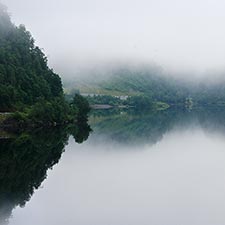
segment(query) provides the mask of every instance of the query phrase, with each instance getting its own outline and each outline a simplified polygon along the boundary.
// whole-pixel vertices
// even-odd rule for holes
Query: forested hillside
[[[35,46],[34,41],[30,33],[26,30],[25,26],[21,25],[17,27],[11,22],[10,18],[5,9],[4,6],[0,6],[0,107],[1,111],[14,109],[21,104],[28,104],[30,105],[35,103],[41,99],[50,100],[56,97],[61,97],[63,93],[61,81],[60,77],[47,67],[47,59],[39,47]]]
[[[222,75],[215,83],[213,77],[211,80],[207,79],[196,79],[193,81],[190,79],[183,79],[183,74],[175,76],[172,74],[166,74],[162,71],[156,70],[150,67],[148,68],[143,67],[134,68],[127,66],[122,66],[109,71],[105,71],[101,77],[105,77],[105,79],[98,79],[94,71],[88,75],[85,76],[78,79],[74,82],[70,82],[67,86],[68,88],[68,92],[79,91],[86,94],[99,95],[124,96],[145,96],[153,102],[159,102],[157,101],[165,102],[171,105],[184,104],[189,100],[193,101],[196,104],[225,104],[225,82]]]
[[[12,23],[4,5],[0,5],[0,112],[12,112],[14,113],[0,114],[0,125],[4,123],[18,124],[20,126],[42,126],[68,123],[81,120],[86,122],[89,109],[88,101],[81,96],[75,94],[69,103],[65,100],[61,81],[61,78],[48,67],[47,58],[39,47],[35,46],[33,37],[31,35],[26,29],[24,25],[16,26]],[[6,116],[10,114],[10,118]]]

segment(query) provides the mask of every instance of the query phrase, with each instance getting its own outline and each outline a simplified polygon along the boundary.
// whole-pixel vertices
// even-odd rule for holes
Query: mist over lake
[[[80,144],[76,143],[72,135],[65,144],[65,148],[59,160],[51,169],[47,170],[47,175],[41,184],[22,208],[15,205],[11,216],[8,215],[10,225],[46,224],[50,225],[65,224],[77,224],[81,225],[96,224],[162,224],[212,224],[219,225],[225,223],[223,210],[225,206],[224,182],[225,168],[224,162],[225,158],[225,122],[223,114],[214,109],[200,109],[195,111],[172,110],[159,112],[153,115],[149,112],[117,111],[98,111],[91,115],[89,119],[92,130],[87,140]],[[7,211],[1,203],[1,212]],[[56,137],[59,141],[60,133]],[[23,166],[30,168],[29,164]],[[5,193],[0,193],[1,197]],[[54,132],[52,138],[54,141]],[[14,184],[12,179],[12,188]]]
[[[0,225],[225,225],[225,63],[225,32],[223,28],[225,19],[225,2],[221,0],[149,0],[37,0],[0,0]]]

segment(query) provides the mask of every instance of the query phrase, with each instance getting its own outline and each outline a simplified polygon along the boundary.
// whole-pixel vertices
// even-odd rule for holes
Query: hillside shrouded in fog
[[[148,1],[144,0],[116,0],[112,1],[106,0],[41,0],[37,1],[27,0],[2,0],[2,2],[8,6],[13,21],[17,24],[25,24],[35,37],[37,44],[44,48],[45,52],[49,57],[49,61],[51,65],[57,73],[62,74],[63,78],[74,77],[80,69],[98,64],[102,64],[111,62],[152,63],[158,64],[167,70],[176,71],[194,71],[197,73],[207,73],[211,71],[211,76],[213,76],[215,71],[223,71],[224,67],[225,49],[225,34],[223,21],[225,20],[225,2],[222,0],[212,1],[214,0],[152,0]],[[178,73],[181,77],[186,76],[185,73]]]
[[[14,1],[9,0],[8,5],[12,11],[11,15],[7,15],[7,10],[2,5],[1,28],[2,43],[1,54],[3,84],[2,88],[3,110],[18,109],[18,103],[32,104],[39,102],[42,97],[48,100],[63,94],[60,78],[47,66],[47,59],[42,50],[34,45],[34,40],[30,33],[26,30],[24,25],[16,26],[10,20],[14,18],[16,23],[26,22],[37,38],[37,42],[45,48],[45,53],[50,54],[50,63],[56,71],[61,73],[66,94],[80,93],[130,97],[127,102],[122,104],[133,106],[139,104],[142,100],[147,105],[160,102],[172,105],[198,104],[205,105],[225,105],[225,78],[223,70],[222,42],[217,40],[218,35],[222,37],[223,32],[215,26],[220,24],[220,10],[223,5],[222,1],[212,5],[210,1],[204,2],[198,1],[194,6],[192,1],[188,3],[171,0],[169,4],[163,1],[138,2],[134,1],[129,3],[125,1],[112,3],[99,0],[83,2],[79,1],[53,2],[48,0],[45,4],[41,2],[35,3],[22,0],[19,4]],[[40,12],[37,18],[36,11]],[[218,14],[213,14],[215,9]]]
[[[126,225],[225,225],[224,211],[225,207],[225,63],[225,0],[57,0],[0,0],[0,225]]]

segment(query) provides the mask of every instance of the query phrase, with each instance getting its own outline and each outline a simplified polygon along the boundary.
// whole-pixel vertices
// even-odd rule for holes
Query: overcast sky
[[[25,24],[28,30],[30,30],[36,41],[36,44],[43,48],[49,59],[50,66],[52,67],[63,76],[73,76],[77,68],[81,65],[84,67],[96,63],[104,63],[108,61],[123,61],[152,62],[161,65],[165,68],[187,70],[206,71],[210,69],[215,69],[219,70],[225,68],[225,1],[223,0],[34,0],[0,0],[7,6],[12,18],[12,21],[17,24]]]

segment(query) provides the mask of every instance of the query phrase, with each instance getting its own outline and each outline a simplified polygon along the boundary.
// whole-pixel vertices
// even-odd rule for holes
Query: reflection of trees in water
[[[11,214],[13,208],[18,205],[24,206],[33,194],[34,190],[38,188],[46,177],[48,169],[53,167],[60,159],[68,140],[69,136],[72,134],[76,142],[80,143],[86,140],[89,137],[90,127],[85,123],[78,126],[72,126],[64,128],[58,128],[51,130],[41,130],[30,133],[23,133],[12,139],[4,139],[0,140],[0,218],[0,224],[7,224],[7,221]]]
[[[69,136],[72,135],[77,143],[81,143],[89,137],[90,128],[85,121],[77,126],[72,126],[64,128],[59,128],[51,130],[42,130],[24,133],[20,134],[13,138],[0,140],[0,224],[5,224],[10,216],[13,208],[18,205],[23,206],[31,197],[35,189],[38,188],[46,177],[47,170],[55,165],[60,159],[68,140]],[[173,109],[157,112],[137,112],[132,110],[100,111],[96,111],[90,118],[94,132],[93,138],[98,138],[99,135],[104,136],[123,144],[129,144],[154,143],[158,142],[163,136],[167,132],[177,126],[186,127],[193,123],[197,123],[205,129],[218,129],[225,134],[225,111],[221,108],[210,109],[202,108],[189,112],[185,110],[177,109]]]
[[[167,111],[155,112],[156,111],[150,112],[139,112],[131,110],[127,110],[125,111],[119,111],[121,112],[116,111],[113,116],[112,110],[110,113],[110,116],[102,114],[102,112],[98,115],[95,114],[91,120],[94,133],[97,137],[97,134],[104,135],[111,140],[124,144],[138,145],[142,143],[146,143],[146,141],[153,143],[159,141],[164,133],[169,129],[170,129],[173,123],[174,113],[168,113]]]
[[[192,124],[196,125],[196,123],[204,129],[211,129],[213,128],[225,132],[225,109],[221,108],[199,108],[192,111],[188,111],[184,109],[171,108],[171,109],[163,111],[146,111],[124,110],[110,110],[102,112],[101,110],[95,111],[92,115],[90,119],[91,124],[96,138],[100,135],[104,135],[107,139],[112,140],[118,142],[122,144],[140,145],[142,143],[154,144],[161,140],[164,134],[170,130],[177,126],[186,128]]]

